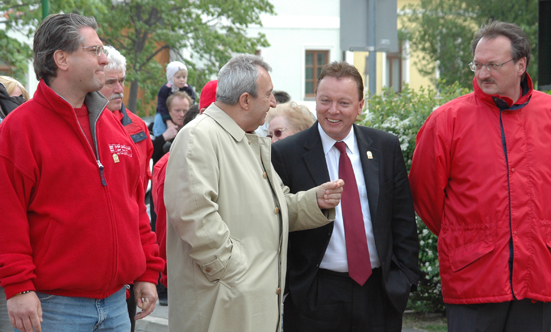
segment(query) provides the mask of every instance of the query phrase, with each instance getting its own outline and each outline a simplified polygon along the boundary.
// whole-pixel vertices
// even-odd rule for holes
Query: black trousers
[[[402,328],[402,314],[396,310],[386,295],[383,285],[381,268],[373,269],[373,273],[365,284],[361,286],[352,280],[347,273],[340,273],[320,269],[306,299],[295,299],[291,293],[285,300],[283,324],[285,332],[400,332]]]
[[[539,332],[551,332],[551,303],[536,302],[528,299],[499,303],[474,304],[464,305],[460,305],[446,304],[449,332]]]
[[[135,328],[135,320],[134,316],[136,315],[137,309],[137,305],[135,299],[133,285],[128,285],[130,286],[129,291],[129,298],[126,300],[128,309],[131,326],[131,328],[130,332],[134,332]]]

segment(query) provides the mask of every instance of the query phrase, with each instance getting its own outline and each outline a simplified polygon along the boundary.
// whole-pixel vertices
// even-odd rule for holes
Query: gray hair
[[[254,98],[258,98],[258,88],[257,84],[258,72],[258,66],[269,72],[272,68],[259,56],[248,54],[239,54],[230,60],[227,64],[223,66],[219,73],[218,80],[218,85],[216,95],[217,100],[229,105],[233,105],[237,104],[241,95],[246,92],[250,94]]]
[[[82,16],[73,13],[67,14],[53,14],[44,19],[34,36],[33,47],[33,64],[37,80],[43,79],[47,85],[50,79],[57,77],[57,66],[53,58],[53,55],[58,49],[69,53],[75,52],[83,43],[84,39],[80,32],[80,28],[89,27],[97,31],[97,24],[95,18]]]
[[[526,34],[519,26],[515,24],[497,21],[490,21],[488,24],[482,25],[475,36],[471,46],[473,57],[477,46],[481,38],[494,39],[500,36],[503,36],[509,39],[511,43],[511,56],[515,63],[523,57],[526,57],[526,69],[528,67],[531,57],[530,42]],[[523,80],[525,78],[526,70],[522,77]]]
[[[112,46],[105,46],[104,48],[107,52],[107,58],[109,62],[107,66],[104,67],[104,71],[117,70],[122,70],[124,76],[126,73],[126,58],[118,51]]]

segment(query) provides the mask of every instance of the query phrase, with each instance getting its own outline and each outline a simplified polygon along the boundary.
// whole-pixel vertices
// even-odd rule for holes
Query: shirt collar
[[[325,133],[318,121],[318,128],[324,151],[324,154],[327,154],[337,141],[335,140]],[[354,126],[352,126],[350,131],[348,135],[342,140],[346,145],[349,151],[353,153],[355,144]]]

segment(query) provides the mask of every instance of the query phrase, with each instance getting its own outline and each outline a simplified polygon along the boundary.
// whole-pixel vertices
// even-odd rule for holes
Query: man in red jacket
[[[494,21],[479,30],[472,43],[473,61],[468,65],[474,73],[474,92],[451,101],[433,112],[419,132],[410,174],[410,180],[416,211],[431,231],[438,236],[439,262],[444,301],[447,305],[449,331],[551,331],[551,203],[551,163],[551,96],[533,90],[532,80],[526,71],[530,60],[530,43],[525,33],[517,25]]]
[[[106,108],[114,113],[134,142],[139,153],[140,166],[143,172],[142,175],[144,190],[147,191],[148,183],[151,178],[151,173],[150,162],[153,152],[153,146],[146,123],[138,116],[131,111],[126,109],[123,103],[124,84],[126,76],[126,58],[112,46],[105,46],[104,48],[107,52],[107,57],[109,64],[104,68],[105,76],[105,83],[103,87],[100,91],[109,101]]]
[[[103,87],[100,91],[109,101],[106,107],[109,110],[117,117],[134,143],[139,154],[140,168],[143,171],[141,175],[144,188],[144,192],[146,192],[151,175],[150,161],[153,153],[153,146],[146,123],[138,116],[125,108],[123,101],[124,83],[126,75],[126,58],[112,46],[104,46],[109,64],[104,67],[105,77],[105,83]],[[131,321],[131,327],[130,332],[135,331],[135,324],[136,304],[133,292],[132,284],[129,289],[130,293],[127,302],[129,314]]]
[[[20,331],[128,331],[130,327],[126,305],[126,285],[133,282],[137,304],[143,311],[136,315],[136,319],[143,318],[154,309],[157,297],[155,283],[164,263],[158,256],[158,246],[151,231],[144,201],[144,190],[141,180],[142,171],[135,146],[117,117],[105,108],[109,101],[98,92],[105,80],[104,67],[108,62],[101,42],[96,33],[97,25],[94,18],[71,14],[57,14],[45,19],[35,34],[33,47],[35,72],[40,82],[33,98],[13,112],[0,124],[0,188],[3,198],[0,202],[2,232],[0,232],[0,284],[6,292],[10,322]]]

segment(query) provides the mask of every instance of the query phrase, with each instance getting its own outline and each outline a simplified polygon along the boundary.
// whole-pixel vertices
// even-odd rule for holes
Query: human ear
[[[248,110],[250,106],[251,99],[251,95],[247,92],[245,92],[239,97],[239,101],[238,101],[242,109]]]
[[[69,63],[68,62],[68,57],[67,59],[68,54],[64,51],[60,50],[58,50],[54,52],[53,57],[54,62],[55,62],[58,69],[66,71],[68,68]]]
[[[520,58],[517,62],[519,73],[519,75],[523,75],[526,71],[526,57]]]

